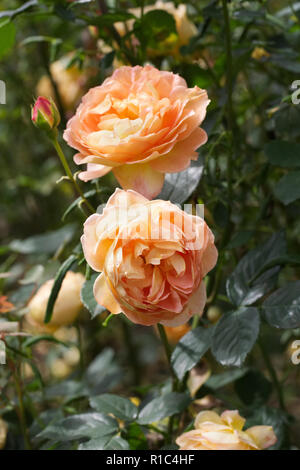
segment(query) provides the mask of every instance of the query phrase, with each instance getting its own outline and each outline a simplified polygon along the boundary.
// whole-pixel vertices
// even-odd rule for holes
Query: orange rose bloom
[[[206,292],[203,277],[216,265],[217,253],[212,233],[202,218],[188,214],[169,202],[161,200],[150,201],[134,191],[124,191],[117,189],[108,201],[103,213],[90,216],[84,224],[84,234],[81,239],[86,260],[93,269],[103,273],[95,280],[94,293],[97,302],[114,314],[122,312],[132,321],[144,325],[153,325],[159,323],[168,326],[176,326],[186,323],[192,315],[202,313],[206,299]]]
[[[75,164],[87,164],[87,171],[80,173],[79,177],[84,181],[100,177],[112,170],[123,189],[133,189],[149,198],[155,197],[162,189],[165,172],[179,172],[187,168],[192,160],[197,160],[198,154],[194,151],[206,142],[208,136],[199,126],[205,118],[206,108],[209,103],[206,91],[196,87],[188,88],[184,79],[170,72],[158,70],[151,65],[134,67],[124,66],[118,69],[99,86],[91,89],[84,97],[75,115],[69,121],[63,136],[68,144],[79,151],[74,157]]]
[[[271,426],[266,426],[260,425],[249,428],[245,431],[242,430],[245,423],[245,419],[239,415],[238,411],[234,410],[228,410],[223,412],[220,416],[216,413],[212,411],[203,411],[198,414],[195,420],[195,430],[190,431],[183,434],[177,438],[176,442],[179,446],[181,450],[261,450],[274,445],[277,439]]]

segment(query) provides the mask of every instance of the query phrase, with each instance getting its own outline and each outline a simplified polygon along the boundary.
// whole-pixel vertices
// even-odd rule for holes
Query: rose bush
[[[300,181],[299,34],[299,2],[217,0],[195,1],[41,0],[2,0],[0,10],[0,142],[1,146],[0,227],[0,446],[7,450],[32,449],[160,451],[166,449],[217,450],[300,449],[299,352],[300,319],[299,242]],[[38,94],[30,120],[29,107]],[[201,204],[205,218],[196,217]]]

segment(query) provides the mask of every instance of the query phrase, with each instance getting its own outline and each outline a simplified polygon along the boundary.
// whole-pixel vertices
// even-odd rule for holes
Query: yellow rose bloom
[[[185,433],[178,437],[176,441],[181,450],[260,450],[265,449],[273,445],[277,439],[271,426],[255,426],[243,431],[245,419],[239,415],[238,410],[228,410],[223,412],[220,416],[215,411],[203,411],[198,414],[195,420],[195,429]]]

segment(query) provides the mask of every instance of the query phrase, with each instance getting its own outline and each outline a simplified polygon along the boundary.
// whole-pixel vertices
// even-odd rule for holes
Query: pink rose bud
[[[42,96],[39,96],[36,101],[32,109],[31,117],[33,122],[35,126],[51,134],[54,130],[55,131],[60,122],[60,115],[58,110],[53,100],[50,97],[49,99]]]

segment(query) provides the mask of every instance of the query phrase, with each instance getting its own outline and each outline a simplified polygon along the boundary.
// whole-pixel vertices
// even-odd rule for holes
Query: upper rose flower
[[[155,197],[161,190],[164,180],[164,172],[180,172],[189,166],[191,160],[196,160],[198,156],[195,150],[207,141],[207,136],[204,130],[199,127],[205,117],[206,108],[209,103],[206,91],[196,87],[188,88],[184,79],[170,72],[159,71],[151,65],[134,67],[124,66],[117,70],[99,86],[92,89],[85,95],[75,115],[69,121],[63,136],[69,145],[80,152],[73,157],[76,164],[87,164],[87,171],[80,173],[79,177],[85,181],[102,176],[112,170],[123,189],[133,189],[149,198]]]
[[[108,201],[103,213],[90,216],[84,224],[84,234],[81,239],[86,260],[95,271],[103,271],[96,280],[94,286],[94,294],[97,302],[115,314],[122,312],[133,322],[145,325],[161,323],[167,326],[177,326],[185,323],[193,314],[201,314],[206,300],[206,293],[203,278],[215,265],[217,258],[217,252],[212,233],[202,218],[187,214],[169,202],[160,200],[150,201],[134,191],[122,191],[117,189]]]
[[[195,430],[190,431],[183,434],[177,438],[176,442],[179,446],[181,450],[261,450],[272,446],[277,440],[272,427],[270,426],[256,426],[249,428],[245,431],[242,430],[245,423],[245,419],[239,415],[238,411],[234,410],[228,410],[223,412],[220,417],[217,413],[211,411],[203,411],[198,414],[195,421]]]

